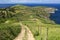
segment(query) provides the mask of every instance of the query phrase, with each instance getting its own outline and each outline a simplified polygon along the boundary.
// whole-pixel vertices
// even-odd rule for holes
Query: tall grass
[[[19,34],[21,30],[21,26],[19,25],[15,25],[3,23],[4,24],[0,24],[0,40],[12,40]]]
[[[50,24],[41,24],[43,23],[37,24],[37,22],[29,21],[22,21],[22,23],[29,27],[33,34],[36,40],[41,40],[45,40],[47,36],[47,40],[60,40],[60,25]],[[48,32],[46,31],[48,30]],[[46,34],[48,33],[48,35]],[[38,23],[39,23],[39,22],[38,21]],[[43,39],[41,39],[41,38],[42,38]],[[47,28],[48,28],[48,29],[47,29]]]

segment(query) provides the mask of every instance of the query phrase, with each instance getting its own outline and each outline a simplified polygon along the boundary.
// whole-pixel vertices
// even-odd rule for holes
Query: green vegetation
[[[16,24],[11,25],[13,24],[9,24],[3,23],[5,24],[0,24],[0,40],[13,40],[20,32],[20,28],[21,30],[20,25],[14,25]]]
[[[44,24],[37,21],[22,21],[23,24],[27,25],[30,29],[34,35],[34,37],[36,38],[36,40],[41,40],[41,38],[42,38],[42,40],[47,39],[45,38],[46,37],[46,34],[47,33],[46,31],[48,27],[48,40],[60,40],[60,31],[59,30],[60,30],[60,25],[56,25],[55,24],[53,25],[53,24]],[[42,36],[42,37],[41,36]]]
[[[21,27],[18,21],[17,22],[17,18],[12,17],[14,16],[13,12],[14,13],[12,9],[7,8],[3,8],[1,9],[0,10],[0,40],[12,40],[20,33],[21,29]]]
[[[21,25],[20,27],[19,22],[21,22],[25,25],[29,27],[29,28],[32,32],[36,40],[40,40],[40,39],[44,40],[44,39],[48,38],[48,40],[60,40],[60,33],[59,35],[60,31],[59,33],[60,29],[59,26],[60,28],[60,25],[59,25],[55,23],[53,23],[55,22],[49,19],[50,15],[50,12],[55,11],[55,8],[51,8],[50,10],[50,7],[41,7],[43,6],[35,7],[30,7],[19,5],[15,5],[17,6],[13,6],[8,8],[0,8],[0,40],[12,40],[19,34],[21,30]],[[48,30],[47,31],[47,29],[48,29]],[[47,36],[48,36],[48,37],[47,38]]]

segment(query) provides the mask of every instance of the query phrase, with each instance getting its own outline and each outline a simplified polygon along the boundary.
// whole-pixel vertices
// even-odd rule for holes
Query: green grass
[[[46,36],[46,30],[48,27],[48,40],[60,40],[60,25],[50,24],[44,24],[40,22],[40,23],[37,21],[21,21],[21,22],[29,27],[33,34],[36,40],[40,40],[40,38],[42,35],[42,40],[44,40]],[[41,27],[41,32],[39,28]],[[40,35],[40,34],[41,34],[41,35]]]
[[[20,33],[21,27],[19,24],[15,25],[13,24],[9,24],[4,23],[0,24],[0,40],[12,40]]]
[[[49,30],[48,35],[48,39],[51,40],[60,40],[60,33],[59,35],[60,31],[59,33],[60,29],[60,27],[59,29],[60,25],[55,24],[54,22],[49,19],[50,15],[49,11],[52,11],[50,10],[45,11],[46,8],[51,8],[49,7],[41,7],[43,6],[39,7],[41,6],[33,7],[29,7],[21,5],[15,5],[17,6],[13,6],[8,8],[0,8],[0,40],[12,40],[20,33],[21,29],[21,28],[18,22],[20,21],[24,24],[29,27],[29,28],[32,32],[36,40],[40,40],[41,35],[42,35],[42,39],[43,38],[42,40],[45,38],[46,34],[45,36],[47,26],[48,28],[48,32]],[[52,8],[52,10],[55,10],[55,8]],[[38,29],[41,27],[42,27],[42,29]],[[41,32],[42,34],[40,34]],[[37,20],[36,21],[36,19],[37,19]],[[22,22],[22,20],[23,20],[23,21]],[[27,21],[26,22],[26,20],[27,20]],[[29,22],[29,20],[30,20],[30,21]],[[40,32],[40,30],[41,30],[41,31]],[[55,30],[56,30],[56,31],[55,32]]]

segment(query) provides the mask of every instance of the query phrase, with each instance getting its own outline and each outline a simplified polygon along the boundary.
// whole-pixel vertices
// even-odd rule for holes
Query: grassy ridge
[[[44,38],[46,35],[45,36],[47,26],[49,28],[49,32],[48,36],[49,35],[48,39],[50,40],[54,40],[58,39],[56,40],[60,40],[60,37],[59,39],[60,35],[59,34],[60,32],[58,30],[60,29],[56,27],[60,27],[60,25],[55,24],[54,21],[53,21],[49,19],[50,15],[51,10],[52,11],[55,11],[55,8],[49,9],[51,7],[39,7],[41,6],[37,7],[30,7],[19,5],[15,5],[17,6],[13,6],[8,8],[0,8],[0,19],[1,17],[0,22],[0,37],[1,39],[0,40],[13,40],[20,32],[21,28],[19,24],[17,23],[21,22],[29,27],[33,34],[36,40],[40,40],[41,34],[39,33],[42,33],[42,37],[44,40]],[[38,27],[42,27],[42,29],[38,29],[40,28]],[[41,30],[42,32],[39,31]],[[55,32],[55,30],[56,30],[56,31]],[[55,33],[55,34],[54,35],[54,33]],[[55,36],[52,36],[53,35]],[[59,35],[59,36],[58,36],[58,35]],[[56,38],[56,39],[55,39],[55,38]]]
[[[46,36],[46,30],[48,28],[48,40],[60,40],[60,25],[44,24],[38,22],[38,21],[33,22],[33,21],[22,21],[23,24],[27,25],[30,29],[34,35],[34,36],[36,40],[41,40],[40,38],[41,38],[42,35],[42,40],[44,40]],[[37,23],[38,22],[38,23]],[[38,23],[39,23],[39,24]]]

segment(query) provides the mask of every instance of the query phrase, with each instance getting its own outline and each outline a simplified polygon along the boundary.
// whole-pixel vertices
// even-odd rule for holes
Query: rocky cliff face
[[[45,8],[44,10],[48,13],[56,13],[54,12],[58,10],[54,8]]]

